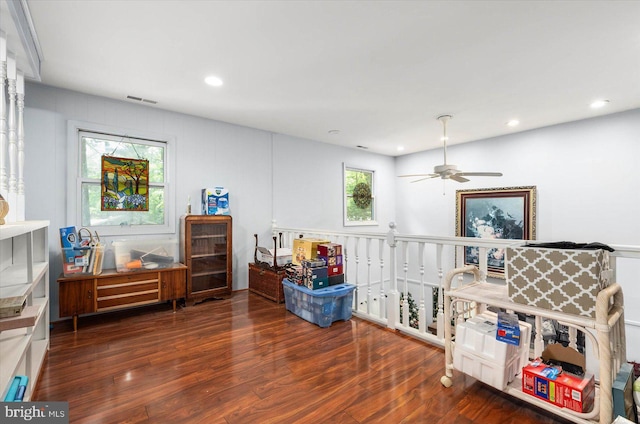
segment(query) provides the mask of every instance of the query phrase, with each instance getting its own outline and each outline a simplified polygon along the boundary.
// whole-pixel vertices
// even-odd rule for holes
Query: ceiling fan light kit
[[[462,183],[470,181],[466,176],[483,176],[498,177],[503,175],[499,172],[464,172],[458,169],[456,165],[450,164],[447,163],[447,122],[453,117],[450,115],[441,115],[436,118],[443,123],[443,135],[442,139],[443,143],[444,164],[435,166],[433,173],[427,174],[414,174],[402,175],[399,177],[422,177],[411,182],[412,183],[434,178],[449,179]]]

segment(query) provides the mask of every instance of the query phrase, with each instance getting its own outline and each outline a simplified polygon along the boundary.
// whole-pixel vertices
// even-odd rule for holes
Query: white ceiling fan
[[[447,164],[447,122],[453,117],[450,115],[440,115],[437,119],[441,121],[443,125],[444,164],[440,165],[434,167],[434,172],[430,174],[414,174],[402,175],[399,177],[422,177],[412,182],[417,182],[422,180],[435,178],[448,179],[463,183],[469,181],[468,176],[485,176],[498,177],[504,174],[497,172],[464,172],[458,169],[456,165],[451,164]]]

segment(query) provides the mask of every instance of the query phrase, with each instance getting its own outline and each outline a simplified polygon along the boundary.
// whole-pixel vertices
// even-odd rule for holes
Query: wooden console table
[[[186,297],[186,266],[177,262],[169,267],[150,271],[118,272],[114,269],[106,269],[99,275],[60,276],[57,281],[59,288],[59,317],[73,317],[73,327],[76,332],[78,315],[90,313],[104,312],[172,300],[174,313],[177,299]]]
[[[281,269],[279,270],[275,270],[259,266],[254,263],[249,263],[249,291],[255,293],[274,301],[278,303],[284,302],[284,294],[282,284],[282,280],[285,276],[285,271]]]

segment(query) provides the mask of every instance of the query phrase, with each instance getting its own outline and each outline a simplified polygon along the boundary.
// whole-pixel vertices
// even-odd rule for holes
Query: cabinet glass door
[[[193,223],[191,226],[191,291],[194,293],[227,287],[227,223]]]

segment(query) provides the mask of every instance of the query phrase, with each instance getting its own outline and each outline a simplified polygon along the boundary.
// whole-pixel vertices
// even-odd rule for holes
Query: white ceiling
[[[349,147],[364,146],[374,152],[394,156],[439,147],[442,128],[436,117],[444,113],[454,115],[448,126],[450,144],[466,142],[640,107],[640,1],[148,1],[117,1],[27,0],[42,52],[41,83],[122,100],[129,95],[159,102],[154,107]],[[204,85],[203,79],[211,73],[220,77],[225,85],[216,88]],[[601,97],[611,101],[605,109],[590,110],[589,103]],[[504,124],[514,117],[522,122],[515,130]]]

